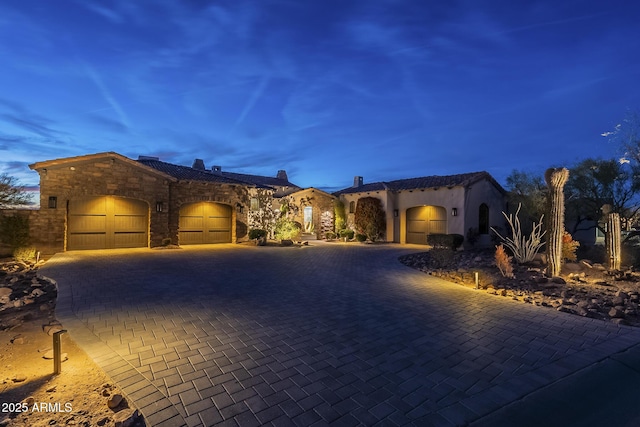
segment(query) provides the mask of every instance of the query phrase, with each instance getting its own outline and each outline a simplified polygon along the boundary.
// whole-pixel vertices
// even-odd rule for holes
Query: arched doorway
[[[406,243],[427,244],[427,235],[432,234],[447,234],[447,219],[445,207],[435,206],[417,206],[407,210],[406,217],[407,224],[406,231]]]
[[[183,205],[180,209],[179,218],[179,244],[183,245],[200,244],[225,243],[230,243],[232,238],[231,222],[232,218],[232,211],[229,205],[211,202],[198,202]]]

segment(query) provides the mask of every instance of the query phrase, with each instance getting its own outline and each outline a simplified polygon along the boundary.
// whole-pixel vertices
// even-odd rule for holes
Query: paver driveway
[[[640,332],[631,328],[565,314],[496,297],[436,279],[398,263],[397,256],[419,250],[416,246],[332,244],[320,243],[304,248],[255,247],[220,245],[159,251],[149,250],[72,252],[55,255],[40,272],[57,280],[59,287],[58,316],[75,340],[94,358],[141,410],[150,426],[209,425],[370,425],[380,421],[388,425],[460,425],[478,419],[531,392],[640,342]]]

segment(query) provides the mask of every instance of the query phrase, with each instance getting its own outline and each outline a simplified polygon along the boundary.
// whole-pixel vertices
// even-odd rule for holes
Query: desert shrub
[[[464,241],[464,236],[457,234],[428,234],[427,237],[427,243],[435,248],[447,248],[452,250],[456,250]]]
[[[373,197],[364,197],[357,200],[354,218],[355,227],[358,233],[366,235],[371,241],[375,241],[386,234],[386,220],[384,211],[382,208],[382,203],[380,199]]]
[[[355,239],[359,242],[363,242],[367,240],[367,236],[363,234],[359,233],[358,233],[356,234],[355,235]]]
[[[543,237],[547,231],[542,229],[542,224],[543,216],[541,216],[538,223],[533,222],[531,234],[527,236],[523,233],[521,223],[518,215],[521,208],[521,203],[514,214],[507,215],[505,212],[502,212],[511,230],[511,237],[501,234],[495,226],[490,228],[501,239],[505,246],[511,250],[517,262],[521,264],[533,261],[536,255],[545,243]]]
[[[19,216],[8,216],[0,217],[0,241],[14,249],[27,246],[29,242],[29,219],[26,217],[17,215]]]
[[[563,260],[568,261],[577,261],[577,256],[576,252],[580,244],[578,241],[574,241],[570,233],[565,230],[562,237],[562,256]]]
[[[299,224],[285,216],[281,216],[277,221],[275,227],[275,235],[276,239],[283,240],[291,240],[297,237],[300,233],[301,228]]]
[[[504,249],[503,245],[496,246],[495,259],[496,265],[500,271],[503,277],[511,278],[515,278],[513,271],[512,261],[512,257],[508,256]]]
[[[267,237],[267,231],[263,229],[253,229],[249,231],[249,239],[252,240],[263,238]]]
[[[336,238],[337,237],[336,233],[332,232],[327,232],[325,233],[325,237],[327,240],[331,240]]]
[[[14,249],[13,254],[14,259],[18,261],[30,261],[35,260],[36,256],[36,249],[33,247],[21,247]]]
[[[443,247],[434,247],[429,251],[429,255],[431,260],[432,265],[434,268],[443,269],[449,268],[453,261],[454,256],[454,252],[447,248]]]
[[[354,238],[355,231],[348,229],[342,229],[341,231],[340,229],[339,236],[342,238],[347,238],[347,240],[350,240]]]

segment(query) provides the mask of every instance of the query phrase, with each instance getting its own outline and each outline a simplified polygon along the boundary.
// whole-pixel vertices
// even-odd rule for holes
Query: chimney
[[[211,169],[212,173],[216,175],[222,175],[222,170],[221,166],[217,165],[213,165]]]
[[[206,168],[203,160],[202,159],[198,159],[196,158],[193,163],[192,167],[193,169],[200,170],[204,171]]]
[[[276,178],[281,179],[287,181],[288,181],[288,177],[286,171],[284,170],[278,170],[276,177]]]
[[[354,176],[353,187],[354,188],[355,188],[359,187],[363,185],[363,177],[361,176]]]

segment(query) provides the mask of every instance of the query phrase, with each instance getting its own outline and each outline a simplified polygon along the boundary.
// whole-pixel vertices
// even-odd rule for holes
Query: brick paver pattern
[[[252,247],[236,245],[215,245],[169,250],[148,250],[71,252],[55,255],[40,272],[59,282],[58,316],[73,337],[113,379],[143,413],[149,426],[196,426],[227,425],[250,426],[371,425],[382,421],[385,425],[454,426],[473,421],[513,401],[637,343],[640,335],[635,329],[524,304],[440,280],[398,263],[398,256],[420,250],[417,246],[344,244],[318,242],[304,248]]]

